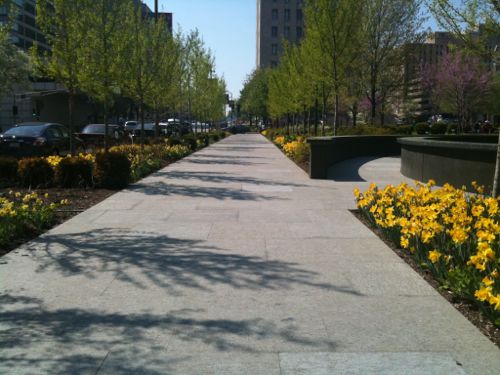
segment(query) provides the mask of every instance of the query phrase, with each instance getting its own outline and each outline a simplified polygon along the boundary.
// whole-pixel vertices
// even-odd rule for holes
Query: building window
[[[303,14],[302,9],[297,9],[296,12],[296,18],[298,22],[301,22],[303,19]]]
[[[278,27],[274,26],[272,26],[271,31],[271,36],[274,37],[278,37]]]
[[[303,36],[303,31],[302,27],[297,27],[296,31],[296,35],[297,39],[301,39]]]
[[[272,9],[272,20],[278,20],[278,9]]]
[[[290,21],[290,9],[285,9],[284,12],[284,18],[285,22],[288,21]]]
[[[285,26],[284,29],[284,37],[286,38],[290,38],[290,28],[289,26]]]
[[[272,44],[272,55],[277,55],[278,53],[278,45],[276,44]]]

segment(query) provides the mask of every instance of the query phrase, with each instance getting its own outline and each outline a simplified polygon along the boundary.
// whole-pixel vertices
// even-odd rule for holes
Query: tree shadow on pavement
[[[163,171],[157,173],[156,177],[164,177],[168,179],[189,180],[197,180],[212,183],[235,183],[248,184],[258,186],[266,185],[267,186],[303,187],[307,187],[308,185],[292,182],[265,179],[246,176],[241,176],[225,172],[213,172],[183,171]]]
[[[126,284],[133,284],[136,288],[145,289],[153,286],[175,295],[181,295],[184,288],[194,288],[207,291],[220,283],[238,289],[263,290],[289,289],[299,286],[317,288],[360,296],[361,294],[349,285],[336,285],[316,281],[318,273],[301,268],[299,264],[280,260],[270,260],[260,256],[239,254],[236,249],[222,249],[199,240],[173,238],[163,235],[119,229],[97,229],[88,232],[65,234],[48,234],[33,241],[30,245],[30,250],[37,256],[38,272],[55,272],[66,276],[81,275],[91,279],[96,278],[103,274],[112,274],[113,278]]]
[[[182,162],[185,163],[203,165],[230,165],[251,166],[255,166],[264,165],[268,163],[259,163],[251,161],[246,161],[242,159],[230,158],[222,158],[204,159],[200,159],[196,157],[190,157],[192,158],[187,158]]]
[[[175,197],[182,196],[192,198],[209,198],[218,200],[239,201],[256,201],[279,200],[285,199],[274,195],[267,196],[262,194],[257,194],[253,192],[232,187],[201,186],[187,185],[180,185],[169,183],[162,179],[162,181],[149,181],[139,182],[128,187],[127,192],[144,194],[150,196],[171,196]]]
[[[257,159],[263,159],[268,160],[272,158],[260,156],[242,155],[239,156],[226,154],[220,154],[212,153],[210,149],[208,149],[202,153],[197,153],[192,155],[187,158],[190,159],[195,158],[199,159],[203,159],[207,158],[209,159],[213,158],[218,159],[222,158],[239,159],[245,159],[243,160],[250,159],[250,160]],[[187,159],[182,159],[185,160]]]
[[[179,363],[193,361],[199,354],[195,349],[205,346],[215,352],[234,352],[259,353],[258,345],[250,343],[249,339],[256,343],[267,340],[277,340],[285,344],[294,344],[318,350],[333,350],[337,344],[323,337],[314,338],[301,335],[293,324],[281,321],[277,323],[264,319],[208,319],[204,309],[192,310],[188,309],[168,311],[162,314],[113,312],[90,309],[48,309],[41,299],[5,294],[0,297],[0,318],[2,339],[0,343],[0,372],[6,374],[19,373],[82,374],[87,373],[98,374],[100,368],[105,368],[105,373],[116,374],[128,373],[154,375],[167,374]],[[173,341],[180,348],[166,351]],[[182,350],[182,345],[192,345],[193,350]]]

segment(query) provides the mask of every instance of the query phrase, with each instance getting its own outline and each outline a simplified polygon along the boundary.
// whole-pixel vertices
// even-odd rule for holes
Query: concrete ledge
[[[404,176],[421,181],[434,180],[439,184],[449,183],[458,187],[464,185],[470,188],[472,180],[491,188],[495,167],[498,136],[471,136],[446,136],[434,137],[400,138],[402,160],[401,165],[401,172]]]
[[[399,135],[384,135],[378,136],[348,136],[326,137],[319,137],[309,138],[307,141],[310,145],[311,150],[310,155],[310,169],[309,174],[312,179],[328,179],[328,169],[334,164],[348,159],[366,156],[397,156],[401,154],[401,146],[398,142]]]

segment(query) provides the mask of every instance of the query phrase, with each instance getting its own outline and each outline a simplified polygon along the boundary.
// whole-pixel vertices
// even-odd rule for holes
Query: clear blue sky
[[[227,87],[234,97],[238,97],[246,76],[255,68],[256,56],[256,0],[159,0],[159,11],[173,12],[174,31],[179,25],[184,33],[197,28],[202,36],[206,45],[215,55],[217,72],[219,76],[223,75],[227,83]],[[145,0],[152,10],[155,4],[153,0]]]
[[[180,26],[184,33],[197,28],[202,36],[206,45],[215,53],[217,73],[224,76],[229,90],[235,98],[238,97],[246,76],[255,68],[256,54],[256,0],[159,0],[159,11],[172,12],[173,16],[174,29]],[[425,26],[435,30],[437,26],[434,20],[429,19]],[[145,0],[152,10],[154,7],[154,0]]]

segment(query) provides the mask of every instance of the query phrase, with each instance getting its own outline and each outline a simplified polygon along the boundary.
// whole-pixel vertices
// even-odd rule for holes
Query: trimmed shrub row
[[[10,186],[17,184],[23,187],[35,188],[52,186],[56,185],[65,188],[76,188],[99,187],[113,189],[120,189],[126,187],[129,182],[137,180],[161,168],[162,164],[177,160],[226,136],[226,133],[204,133],[202,134],[190,134],[183,137],[173,137],[160,144],[145,145],[142,149],[140,145],[124,145],[112,147],[108,152],[99,152],[95,154],[82,154],[75,156],[60,157],[58,156],[26,158],[19,161],[10,157],[0,157],[0,183]]]

